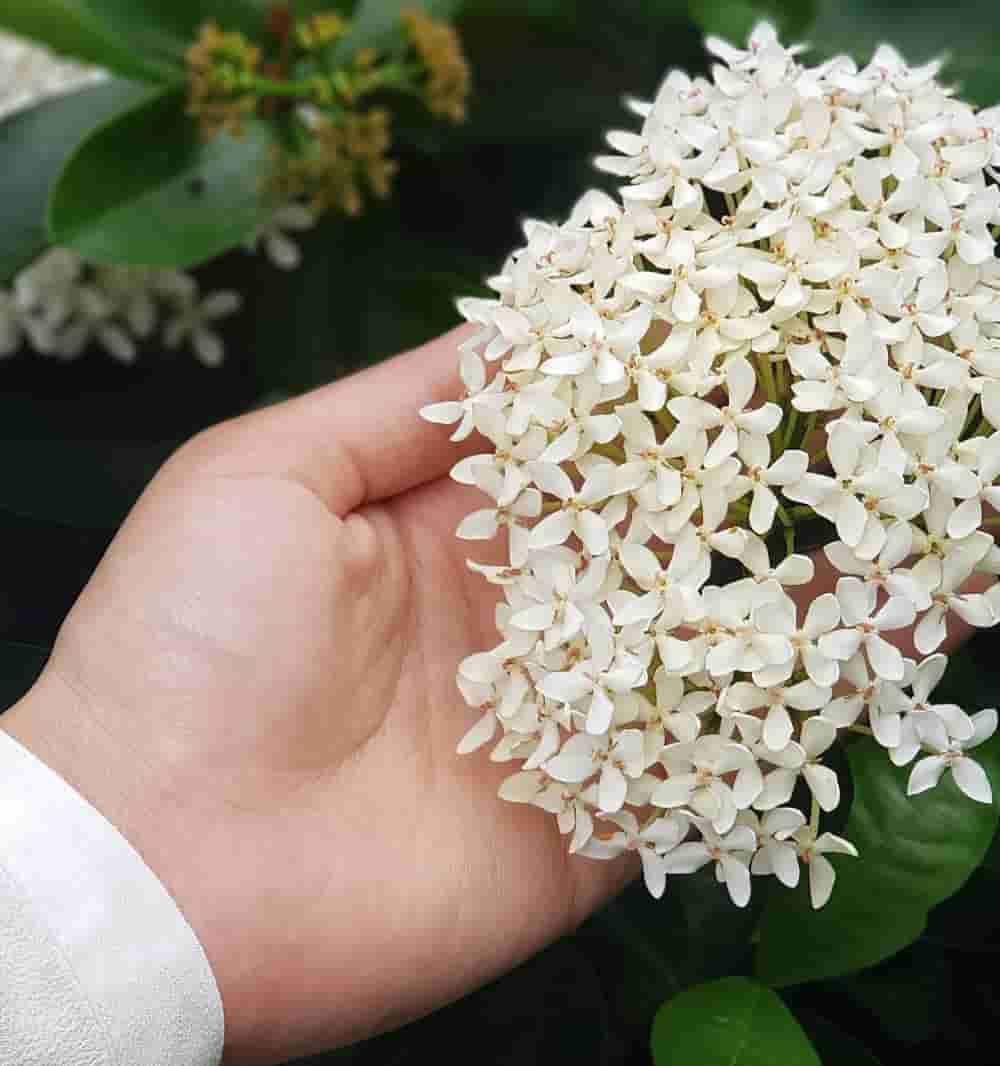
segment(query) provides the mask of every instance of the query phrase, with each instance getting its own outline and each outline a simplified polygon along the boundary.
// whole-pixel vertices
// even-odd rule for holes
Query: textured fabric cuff
[[[63,778],[0,728],[0,1063],[14,1066],[218,1066],[223,1052],[224,1021],[222,1002],[211,967],[198,938],[159,879],[122,834]]]

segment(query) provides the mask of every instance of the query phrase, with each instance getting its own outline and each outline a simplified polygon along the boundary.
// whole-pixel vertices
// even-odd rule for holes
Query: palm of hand
[[[631,874],[631,866],[569,859],[551,815],[498,801],[497,784],[515,768],[454,755],[455,744],[472,720],[454,685],[458,660],[494,644],[494,589],[465,567],[466,548],[452,536],[456,523],[477,501],[477,494],[440,478],[339,519],[305,478],[257,471],[225,437],[169,463],[133,512],[62,630],[48,674],[66,680],[132,774],[126,796],[108,795],[96,780],[77,785],[130,839],[179,902],[203,942],[223,993],[228,1023],[242,1003],[253,1004],[252,1035],[241,1050],[227,1045],[227,1062],[273,1062],[355,1038],[413,1016],[512,966],[578,921]]]

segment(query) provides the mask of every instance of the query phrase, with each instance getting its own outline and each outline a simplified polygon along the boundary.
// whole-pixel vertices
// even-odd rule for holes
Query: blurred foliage
[[[4,168],[0,191],[0,278],[11,277],[43,251],[48,242],[45,226],[46,203],[50,186],[63,166],[75,140],[110,116],[137,102],[148,92],[143,86],[118,78],[84,89],[63,99],[53,99],[13,116],[0,125],[0,154]]]
[[[708,33],[716,34],[738,44],[745,41],[756,23],[765,17],[776,26],[783,40],[800,40],[810,29],[814,22],[819,8],[824,0],[690,0],[690,12],[695,21]]]
[[[188,358],[151,350],[126,367],[95,351],[66,366],[24,353],[0,365],[0,419],[6,452],[0,509],[0,708],[13,703],[37,675],[63,617],[153,471],[179,442],[210,423],[295,393],[418,344],[457,323],[454,297],[477,292],[520,240],[524,218],[560,219],[584,188],[609,183],[590,166],[608,128],[635,126],[622,97],[650,97],[669,67],[706,74],[705,31],[740,42],[757,17],[772,17],[786,35],[813,42],[812,60],[847,50],[863,62],[879,42],[889,40],[913,63],[947,52],[945,76],[983,105],[1000,100],[1000,24],[994,0],[960,0],[945,6],[925,0],[546,0],[464,0],[458,24],[472,66],[474,90],[466,126],[447,128],[404,100],[397,108],[395,156],[401,164],[396,194],[358,219],[330,218],[302,239],[303,266],[293,274],[277,271],[261,257],[234,251],[198,269],[205,287],[236,288],[245,294],[245,311],[225,325],[228,361],[213,371]],[[956,798],[950,783],[941,787],[952,821],[930,795],[918,798],[911,821],[897,802],[905,775],[868,766],[863,742],[849,753],[854,796],[843,812],[863,857],[836,859],[838,878],[830,908],[847,908],[865,935],[841,938],[803,903],[802,892],[758,891],[746,911],[732,907],[710,870],[673,881],[661,902],[636,885],[569,936],[497,982],[404,1029],[309,1063],[409,1064],[460,1046],[480,1063],[647,1064],[652,1020],[664,1002],[714,1017],[706,983],[754,975],[783,984],[780,995],[741,981],[777,1020],[769,1030],[800,1038],[789,1008],[827,1066],[887,1066],[920,1055],[962,1054],[973,1063],[991,1059],[1000,1003],[994,984],[976,975],[1000,961],[1000,842],[986,850],[997,816]],[[38,247],[37,208],[23,213],[18,204],[42,203],[74,140],[102,121],[102,98],[134,105],[136,89],[115,82],[90,96],[43,105],[55,118],[32,113],[0,126],[0,274],[9,273]],[[252,30],[269,7],[264,0],[163,0],[152,23],[128,0],[60,1],[65,31],[80,33],[92,55],[137,76],[172,79],[185,43],[207,14]],[[985,632],[954,658],[940,695],[972,709],[1000,704],[995,634]],[[184,161],[173,157],[136,199],[161,195],[183,174]],[[41,19],[35,0],[3,0],[3,21]],[[130,46],[101,30],[108,15],[127,28]],[[369,3],[366,26],[377,36],[383,4]],[[301,13],[352,3],[299,1]],[[776,920],[798,923],[775,941]],[[775,1051],[766,1060],[782,1066],[797,1060]],[[712,1061],[693,1051],[676,1061]]]
[[[268,211],[260,176],[275,146],[274,133],[266,123],[250,120],[240,140],[223,133],[206,143],[185,113],[185,90],[176,88],[152,93],[93,132],[70,157],[51,190],[48,208],[48,233],[56,244],[71,248],[91,261],[157,267],[185,267],[203,262],[247,239]],[[124,167],[121,160],[132,157],[142,164]]]

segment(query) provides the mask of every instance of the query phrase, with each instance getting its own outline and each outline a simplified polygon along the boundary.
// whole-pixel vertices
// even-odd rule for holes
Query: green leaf
[[[792,1014],[772,990],[745,978],[733,977],[690,988],[663,1004],[654,1021],[651,1043],[654,1066],[821,1066],[817,1054]]]
[[[11,641],[0,641],[0,713],[14,705],[31,687],[39,675],[49,655],[49,649],[40,646]]]
[[[816,18],[818,0],[689,0],[690,16],[707,33],[720,36],[740,46],[744,45],[751,31],[758,22],[766,19],[774,24],[783,40],[790,44],[792,39],[798,40],[810,27]]]
[[[6,280],[36,257],[46,247],[45,214],[46,202],[52,183],[70,152],[83,134],[115,114],[136,103],[148,90],[138,84],[120,79],[115,79],[57,98],[51,99],[9,117],[0,124],[0,158],[4,159],[0,173],[0,233],[4,234],[0,248],[0,281]]]
[[[87,6],[102,17],[107,24],[143,48],[183,65],[183,56],[205,22],[212,18],[223,30],[239,30],[252,39],[260,39],[266,24],[267,11],[273,6],[273,0],[85,0]],[[296,0],[295,7],[297,16],[303,4],[301,0]]]
[[[856,847],[860,857],[832,856],[837,875],[831,900],[817,912],[810,907],[806,876],[795,891],[774,892],[763,913],[754,970],[760,979],[776,987],[842,975],[870,966],[900,950],[922,934],[930,908],[955,893],[982,861],[998,824],[997,807],[978,804],[962,794],[947,775],[938,787],[915,797],[906,796],[906,785],[911,767],[895,768],[875,743],[865,740],[851,745],[848,754],[854,786],[854,798],[844,834]],[[1000,796],[1000,750],[993,740],[974,752],[991,778],[995,796]]]
[[[199,264],[244,241],[274,206],[264,187],[273,141],[270,126],[258,120],[249,120],[241,140],[223,134],[206,143],[200,139],[196,126],[185,114],[184,93],[169,89],[151,97],[92,132],[75,150],[57,181],[49,201],[48,228],[52,242],[70,247],[91,260],[108,264],[186,267]]]
[[[130,47],[129,42],[95,12],[96,5],[80,0],[4,0],[0,13],[0,26],[18,35],[39,41],[54,51],[103,67],[129,78],[150,82],[174,81],[179,75],[177,67],[159,60],[146,57],[141,50]]]

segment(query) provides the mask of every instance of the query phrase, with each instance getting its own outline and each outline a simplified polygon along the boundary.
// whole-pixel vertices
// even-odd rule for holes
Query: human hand
[[[493,645],[495,588],[468,570],[454,527],[481,497],[445,476],[460,454],[444,432],[418,418],[420,405],[457,396],[455,334],[416,351],[295,400],[214,427],[188,443],[161,470],[134,509],[64,624],[43,676],[25,699],[1,719],[2,726],[68,780],[125,835],[172,894],[205,948],[221,991],[226,1019],[225,1063],[271,1064],[348,1042],[416,1017],[510,968],[574,926],[631,877],[633,866],[569,857],[551,815],[497,800],[496,789],[511,768],[453,754],[472,719],[455,687],[455,665],[465,656]]]
[[[226,1019],[225,1063],[264,1066],[352,1041],[420,1015],[504,971],[574,926],[637,872],[633,855],[609,864],[570,856],[551,816],[536,808],[500,802],[495,791],[511,767],[454,755],[455,744],[473,720],[455,688],[455,667],[464,656],[496,645],[493,611],[498,590],[468,570],[454,528],[481,498],[445,476],[461,453],[440,428],[419,420],[418,407],[458,395],[454,332],[407,355],[297,399],[214,427],[194,439],[166,464],[138,503],[62,628],[47,669],[29,694],[0,724],[67,779],[129,839],[173,896],[203,944],[221,990]],[[833,571],[820,558],[815,582],[794,592],[802,604],[834,585]]]

